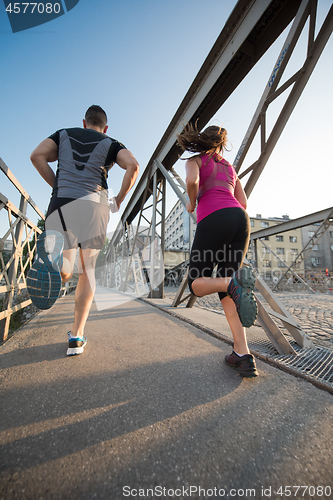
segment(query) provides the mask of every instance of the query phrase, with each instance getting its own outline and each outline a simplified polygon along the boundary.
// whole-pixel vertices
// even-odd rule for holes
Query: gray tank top
[[[56,175],[56,180],[53,189],[52,196],[59,198],[74,198],[72,199],[84,198],[105,204],[108,204],[108,187],[107,182],[108,172],[116,161],[117,154],[121,149],[125,149],[124,145],[108,136],[92,129],[74,128],[58,130],[49,137],[58,145],[58,163]]]

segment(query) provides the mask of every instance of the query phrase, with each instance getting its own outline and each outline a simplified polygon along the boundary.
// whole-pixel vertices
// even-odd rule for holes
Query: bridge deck
[[[59,300],[51,310],[42,312],[0,348],[2,375],[1,416],[1,451],[0,498],[87,499],[122,499],[129,490],[122,487],[147,489],[159,486],[170,489],[195,487],[225,489],[227,495],[231,489],[256,489],[256,498],[263,498],[261,487],[277,490],[280,486],[295,485],[332,486],[330,455],[333,445],[332,426],[332,396],[308,383],[258,360],[259,377],[252,380],[243,379],[223,362],[225,354],[230,353],[230,345],[146,302],[137,300],[99,311],[94,305],[86,327],[88,342],[84,355],[66,358],[66,332],[70,329],[74,300],[71,295]],[[202,311],[208,327],[216,321],[217,314]],[[218,317],[223,331],[227,329],[222,317]],[[199,498],[199,494],[192,490],[192,498]],[[170,492],[162,498],[171,498]]]

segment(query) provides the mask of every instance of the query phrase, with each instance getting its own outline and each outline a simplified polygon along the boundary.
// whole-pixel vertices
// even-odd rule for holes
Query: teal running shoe
[[[67,352],[67,356],[70,356],[82,354],[87,343],[87,341],[86,337],[82,336],[83,337],[73,337],[71,336],[71,332],[68,332],[68,343],[69,341]]]
[[[62,267],[62,253],[64,245],[64,239],[60,232],[49,230],[39,235],[37,242],[37,250],[35,260],[28,272],[26,281],[27,285],[27,290],[31,300],[35,306],[42,310],[51,308],[59,296],[62,285],[60,272]]]
[[[236,271],[233,275],[228,286],[227,293],[233,300],[236,306],[239,317],[241,322],[244,327],[251,327],[254,323],[256,319],[258,310],[253,291],[255,285],[256,277],[252,269],[248,267],[243,267]]]

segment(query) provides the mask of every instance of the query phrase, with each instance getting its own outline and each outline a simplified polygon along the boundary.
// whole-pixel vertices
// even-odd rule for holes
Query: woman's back
[[[221,156],[215,155],[211,158],[208,154],[200,155],[201,161],[199,189],[198,194],[197,219],[198,222],[213,212],[224,208],[237,207],[243,208],[234,196],[234,192],[237,179],[237,175],[234,168],[224,159]]]

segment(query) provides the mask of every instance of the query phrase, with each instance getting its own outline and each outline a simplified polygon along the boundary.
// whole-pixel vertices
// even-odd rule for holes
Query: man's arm
[[[139,166],[137,161],[133,155],[128,149],[123,149],[118,152],[116,159],[116,163],[123,169],[126,170],[119,193],[115,198],[118,208],[119,208],[126,195],[130,190],[134,184],[139,172]]]
[[[58,160],[58,148],[55,142],[51,139],[47,138],[39,144],[36,148],[31,154],[30,159],[34,166],[45,181],[52,187],[53,187],[55,179],[55,174],[47,162],[52,162]]]

